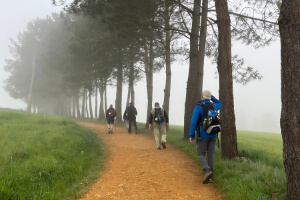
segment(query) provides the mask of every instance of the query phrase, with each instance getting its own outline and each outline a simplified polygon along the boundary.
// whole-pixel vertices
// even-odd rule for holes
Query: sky
[[[236,122],[236,126],[238,130],[246,130],[266,132],[280,133],[281,92],[280,69],[280,44],[278,39],[269,46],[255,50],[252,46],[244,46],[240,44],[233,44],[232,55],[238,54],[239,56],[244,58],[246,66],[253,66],[263,76],[263,80],[255,80],[245,85],[238,84],[234,82],[234,103]],[[10,57],[9,48],[10,38],[16,39],[19,32],[26,31],[27,23],[36,18],[44,18],[54,12],[59,12],[62,7],[52,5],[51,0],[31,0],[27,1],[17,0],[9,0],[1,4],[0,11],[0,104],[0,108],[26,109],[26,105],[22,101],[11,98],[3,89],[4,82],[10,75],[4,71],[5,59]],[[188,75],[188,62],[184,63],[172,63],[172,75],[170,107],[169,116],[170,120],[170,124],[179,125],[183,125],[186,90],[186,86]],[[146,91],[146,81],[143,79],[135,85],[136,99],[135,105],[138,111],[137,121],[142,122],[146,121],[147,96]],[[203,89],[207,89],[211,91],[214,96],[219,97],[219,84],[216,78],[216,65],[211,63],[209,59],[205,59],[204,84]],[[163,103],[163,91],[165,84],[165,70],[163,69],[160,73],[154,74],[154,87],[153,102],[158,102]],[[108,94],[108,104],[114,104],[115,100],[115,88],[109,88]],[[127,89],[125,84],[123,91],[123,110],[124,112],[126,101]]]

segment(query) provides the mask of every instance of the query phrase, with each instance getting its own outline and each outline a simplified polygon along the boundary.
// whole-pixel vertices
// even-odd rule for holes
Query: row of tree
[[[7,60],[6,68],[11,74],[6,83],[6,89],[12,97],[24,99],[28,104],[28,112],[35,108],[44,112],[76,117],[91,117],[104,118],[104,111],[107,107],[105,98],[107,86],[112,85],[116,86],[116,99],[115,106],[118,113],[122,113],[122,87],[124,83],[128,83],[127,102],[135,100],[134,84],[142,78],[146,78],[147,98],[147,117],[151,109],[153,96],[153,74],[166,66],[166,78],[164,102],[165,109],[169,110],[171,83],[171,62],[185,55],[189,56],[189,73],[187,84],[184,123],[184,138],[188,138],[190,121],[195,103],[200,99],[202,90],[204,70],[204,61],[205,55],[210,58],[216,63],[219,76],[220,99],[223,104],[221,115],[223,125],[221,139],[222,157],[229,159],[238,156],[233,96],[233,79],[244,84],[253,79],[262,78],[252,67],[243,67],[243,60],[236,55],[231,55],[231,41],[239,41],[259,47],[267,44],[274,38],[278,37],[278,27],[276,21],[278,17],[280,5],[274,0],[249,0],[243,3],[237,1],[217,0],[213,1],[203,0],[109,0],[77,0],[67,4],[63,1],[52,0],[54,4],[64,4],[66,12],[55,14],[45,19],[36,19],[28,24],[28,30],[20,34],[17,41],[12,41],[11,50],[14,59]],[[95,110],[91,107],[93,95],[95,98]],[[100,101],[96,98],[100,92]],[[119,114],[117,121],[122,120]],[[100,102],[99,109],[97,102]]]

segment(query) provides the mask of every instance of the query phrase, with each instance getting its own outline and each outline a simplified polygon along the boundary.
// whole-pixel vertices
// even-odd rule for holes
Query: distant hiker
[[[133,104],[134,103],[129,103],[129,105],[126,109],[123,115],[123,119],[125,120],[127,118],[129,126],[128,127],[128,133],[131,133],[131,124],[133,123],[134,128],[135,126],[135,131],[136,135],[138,133],[137,130],[136,119],[137,111]]]
[[[130,105],[129,103],[125,110],[123,114],[123,119],[126,125],[127,129],[129,128],[129,124],[128,117],[127,109]]]
[[[106,117],[108,125],[108,134],[113,134],[113,129],[114,119],[117,114],[115,108],[114,110],[113,105],[110,105],[109,109],[106,112]]]
[[[205,173],[204,179],[203,180],[203,184],[206,184],[212,181],[214,165],[214,158],[215,144],[217,139],[218,133],[213,132],[211,135],[207,133],[208,129],[203,130],[204,117],[208,115],[209,108],[217,112],[221,108],[222,104],[219,100],[214,97],[209,90],[205,90],[202,94],[202,100],[196,105],[194,109],[190,127],[189,136],[189,140],[192,144],[194,141],[195,132],[196,128],[199,128],[197,132],[196,138],[197,146],[197,154],[202,167]],[[207,161],[205,156],[207,153]]]
[[[149,118],[149,130],[152,130],[152,122],[153,124],[153,129],[156,143],[157,147],[157,150],[161,150],[161,144],[165,150],[166,148],[166,136],[167,136],[166,132],[166,128],[168,125],[169,121],[167,113],[163,108],[162,109],[157,101],[154,105],[154,109],[152,109]]]

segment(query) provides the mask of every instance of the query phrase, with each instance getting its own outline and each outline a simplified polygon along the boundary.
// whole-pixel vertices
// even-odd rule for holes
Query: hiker
[[[113,134],[113,129],[114,119],[117,114],[115,108],[114,110],[112,103],[109,108],[106,112],[106,117],[108,125],[108,134]]]
[[[128,133],[131,133],[131,126],[132,122],[134,127],[135,127],[135,131],[136,135],[138,133],[137,130],[136,119],[137,111],[133,104],[134,103],[129,103],[129,105],[126,109],[123,116],[124,120],[125,120],[124,116],[127,117],[128,123],[129,124],[128,129]]]
[[[129,123],[127,109],[130,105],[129,103],[125,110],[123,114],[123,119],[128,130],[129,126]]]
[[[208,134],[203,128],[203,123],[205,114],[204,112],[204,108],[210,105],[217,111],[221,108],[222,104],[219,100],[214,97],[209,90],[205,90],[202,94],[201,101],[196,105],[194,109],[190,127],[189,136],[189,140],[192,144],[194,141],[195,131],[198,125],[201,131],[198,131],[196,136],[197,148],[197,154],[202,167],[205,173],[203,181],[203,184],[212,183],[213,172],[214,166],[214,158],[215,144],[217,139],[218,133]],[[205,156],[207,153],[207,161]],[[198,119],[200,120],[198,124]]]
[[[154,105],[154,109],[151,110],[149,118],[149,130],[152,130],[153,127],[154,135],[157,147],[157,150],[161,150],[161,146],[164,148],[162,149],[166,149],[166,135],[167,137],[166,131],[166,127],[168,127],[169,120],[168,117],[167,112],[162,108],[160,106],[158,102],[157,101]],[[152,124],[153,122],[153,126]]]

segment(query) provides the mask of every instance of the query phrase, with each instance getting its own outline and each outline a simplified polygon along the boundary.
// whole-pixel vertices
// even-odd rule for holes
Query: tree
[[[234,109],[233,86],[232,70],[231,55],[231,40],[230,19],[228,11],[228,7],[227,0],[216,0],[216,9],[219,35],[218,42],[219,40],[218,55],[218,68],[219,76],[220,100],[223,104],[221,113],[222,125],[221,140],[222,154],[222,158],[226,158],[230,159],[237,156],[237,140],[236,135],[235,116]]]
[[[300,23],[300,0],[282,0],[280,11],[280,16],[278,20],[280,33],[281,43],[281,97],[282,104],[280,125],[281,125],[283,144],[283,153],[284,163],[287,179],[287,191],[289,199],[294,200],[299,199],[300,195],[300,117],[300,78],[299,80],[300,73],[300,69],[299,65],[300,61],[300,33],[299,29]]]
[[[201,0],[194,0],[192,16],[192,27],[190,37],[190,51],[189,72],[187,84],[186,95],[185,107],[184,122],[184,138],[187,140],[190,127],[190,120],[192,116],[193,110],[195,105],[200,99],[202,91],[202,88],[199,88],[200,84],[199,86],[200,80],[202,83],[203,75],[204,74],[200,75],[199,72],[198,58],[199,54],[199,34],[200,26],[199,28],[200,22],[200,4]]]

